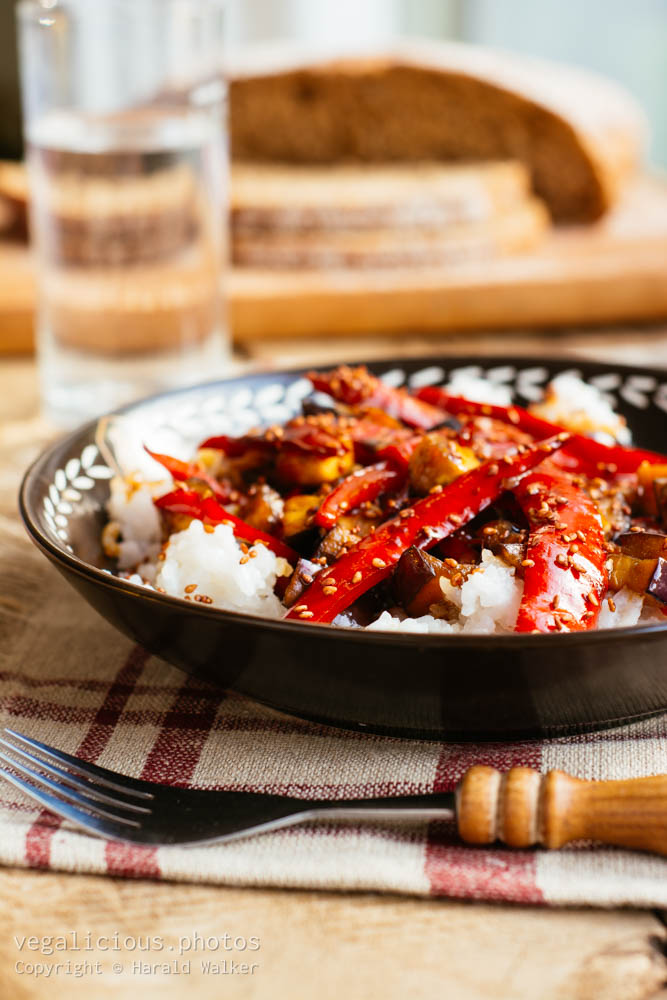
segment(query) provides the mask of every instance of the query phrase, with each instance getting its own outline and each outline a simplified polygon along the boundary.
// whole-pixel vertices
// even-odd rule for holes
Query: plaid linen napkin
[[[545,770],[558,767],[580,777],[600,779],[647,775],[667,771],[667,715],[599,734],[548,741],[493,744],[430,743],[345,732],[296,720],[187,676],[122,637],[90,609],[27,542],[22,529],[14,520],[3,520],[0,534],[0,722],[100,765],[150,780],[184,786],[280,793],[316,799],[418,793],[453,789],[467,767],[480,762],[504,769],[519,764]],[[107,842],[77,831],[0,779],[0,863],[34,868],[222,884],[378,891],[541,904],[667,906],[667,860],[631,852],[583,845],[557,852],[477,848],[459,845],[452,823],[390,824],[314,823],[216,846],[151,848]]]

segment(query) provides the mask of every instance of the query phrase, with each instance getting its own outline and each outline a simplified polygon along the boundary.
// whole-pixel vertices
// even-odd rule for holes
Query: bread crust
[[[544,198],[557,221],[592,221],[612,206],[623,179],[635,172],[642,157],[646,133],[645,118],[635,102],[617,85],[587,72],[522,56],[454,43],[406,42],[380,54],[359,54],[345,58],[307,56],[293,49],[260,46],[238,57],[231,69],[230,94],[232,155],[237,159],[298,163],[518,159],[529,169],[535,192]]]

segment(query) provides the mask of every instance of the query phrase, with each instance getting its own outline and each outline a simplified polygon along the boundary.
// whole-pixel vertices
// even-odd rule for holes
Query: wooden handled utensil
[[[575,840],[590,839],[617,846],[645,850],[667,855],[667,775],[610,781],[585,781],[556,770],[543,774],[529,768],[515,767],[505,774],[486,766],[474,766],[467,771],[456,792],[456,812],[459,834],[466,843],[489,844],[498,840],[512,847],[527,847],[538,844],[551,849],[558,849]]]
[[[144,844],[187,844],[222,841],[312,820],[456,819],[461,838],[468,844],[487,845],[499,840],[512,847],[529,847],[536,844],[557,849],[574,840],[592,839],[613,845],[667,854],[667,775],[615,781],[583,781],[556,770],[544,775],[530,768],[516,767],[504,774],[488,766],[473,766],[465,774],[456,792],[332,801],[308,800],[271,794],[179,788],[136,779],[84,761],[8,728],[0,736],[0,774],[46,807],[87,830],[109,838]]]

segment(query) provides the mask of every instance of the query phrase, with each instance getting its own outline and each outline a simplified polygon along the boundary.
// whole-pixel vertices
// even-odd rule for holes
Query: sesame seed
[[[461,525],[463,518],[459,515],[454,513],[449,515],[449,519],[453,525]]]
[[[456,568],[460,565],[459,564],[457,560],[451,557],[449,557],[444,560],[444,563],[448,566],[452,568]]]
[[[307,605],[305,604],[302,604],[295,606],[294,611],[297,612],[303,611],[307,610]]]
[[[213,600],[210,596],[202,594],[194,594],[194,600],[201,603],[206,604],[213,604]]]
[[[567,557],[563,554],[559,553],[555,559],[555,563],[562,568],[567,568],[568,564]]]
[[[254,548],[250,550],[248,554],[250,559],[258,557],[257,556],[257,552]]]
[[[463,584],[464,580],[462,573],[457,573],[452,576],[450,583],[455,587],[459,587]]]
[[[497,463],[492,463],[487,470],[487,476],[496,476],[499,472],[499,467]]]
[[[372,561],[372,566],[379,569],[386,567],[386,562],[381,559],[376,557]]]
[[[308,584],[312,583],[313,577],[309,574],[305,572],[302,572],[298,575],[303,583]]]
[[[444,487],[440,484],[435,484],[429,491],[430,494],[437,494],[442,492]]]
[[[354,584],[359,583],[362,579],[362,573],[359,571],[357,571],[352,578],[352,583]]]
[[[329,595],[331,595],[337,592],[337,586],[324,586],[323,589],[323,593]]]
[[[607,602],[609,609],[612,613],[616,611],[616,606],[614,601],[612,597],[608,597]]]
[[[533,483],[528,485],[526,489],[526,493],[531,496],[535,495],[540,492],[541,484],[537,483]]]
[[[599,600],[595,592],[591,591],[587,596],[587,601],[593,605],[593,606],[598,607],[599,605]]]
[[[332,577],[328,576],[330,577],[328,577],[322,581],[324,586],[335,586],[336,584],[336,580]]]
[[[204,524],[204,530],[205,532],[210,534],[214,533],[215,530],[213,526],[209,524]]]
[[[534,560],[530,558],[526,558],[521,561],[521,566],[524,567],[529,568],[535,566],[535,562]]]
[[[184,591],[186,594],[190,594],[194,592],[197,588],[197,584],[193,583],[188,585],[184,587]]]
[[[247,555],[249,551],[249,547],[248,546],[245,542],[241,542],[239,546],[241,550],[244,555]]]
[[[248,563],[249,561],[249,556],[245,555],[242,555],[239,561],[239,565],[244,565]]]
[[[304,611],[299,612],[299,617],[302,619],[306,619],[314,617],[314,613],[310,611],[306,610],[302,610]]]

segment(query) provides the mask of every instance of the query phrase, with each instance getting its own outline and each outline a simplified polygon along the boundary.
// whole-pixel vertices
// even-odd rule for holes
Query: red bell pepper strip
[[[192,479],[200,480],[206,484],[221,502],[229,502],[232,498],[232,492],[217,481],[214,477],[210,475],[199,465],[193,462],[186,462],[167,455],[155,452],[144,445],[144,449],[154,460],[163,465],[175,481],[184,481]]]
[[[380,408],[390,416],[399,419],[410,426],[428,430],[442,423],[443,415],[441,411],[427,402],[422,401],[403,389],[388,386],[362,366],[355,368],[341,366],[331,372],[310,372],[308,376],[315,389],[327,393],[337,400],[348,405],[363,404]]]
[[[422,439],[423,435],[408,434],[402,436],[394,435],[393,439],[377,447],[376,452],[376,457],[382,459],[398,470],[406,474],[409,468],[410,459],[415,449]]]
[[[270,453],[284,449],[326,455],[334,455],[341,454],[350,448],[344,439],[346,435],[344,428],[340,428],[340,434],[335,434],[339,429],[334,420],[325,421],[314,418],[301,418],[299,423],[289,423],[284,427],[270,428],[259,434],[250,434],[239,437],[233,437],[222,435],[210,437],[200,444],[199,448],[209,448],[223,451],[229,458],[240,457],[250,450],[258,448]]]
[[[440,491],[429,494],[361,540],[344,554],[328,570],[321,572],[287,614],[286,618],[323,623],[330,622],[365,592],[386,578],[404,551],[413,545],[426,550],[456,531],[498,498],[510,483],[521,477],[561,447],[568,436],[564,434],[555,438],[522,448],[504,458],[486,463],[461,476]]]
[[[203,497],[194,490],[177,489],[154,500],[156,507],[171,513],[186,515],[212,525],[229,522],[236,537],[252,544],[259,542],[263,543],[277,555],[294,564],[298,561],[299,555],[282,541],[250,525],[226,510],[212,497]]]
[[[515,628],[517,632],[583,631],[594,628],[599,617],[600,607],[608,586],[607,555],[601,521],[594,501],[566,475],[549,462],[544,468],[524,478],[513,491],[531,527],[524,565],[524,591]]]
[[[518,406],[507,407],[473,401],[450,395],[443,387],[427,386],[418,390],[416,397],[439,407],[448,413],[465,415],[486,416],[513,425],[531,435],[538,440],[559,433],[564,427],[545,420]],[[608,445],[583,435],[575,434],[561,454],[564,459],[566,453],[586,465],[586,471],[594,477],[606,472],[626,474],[635,473],[644,460],[654,464],[667,461],[665,457],[653,452],[619,445]]]
[[[324,499],[314,517],[314,523],[323,528],[332,528],[341,515],[365,502],[375,500],[380,494],[399,487],[406,477],[384,462],[362,468],[345,477]]]
[[[274,442],[258,435],[246,435],[238,437],[233,437],[226,435],[217,435],[207,439],[198,446],[200,449],[207,448],[221,451],[227,456],[231,458],[241,457],[252,449],[261,449],[270,454],[274,449]]]

